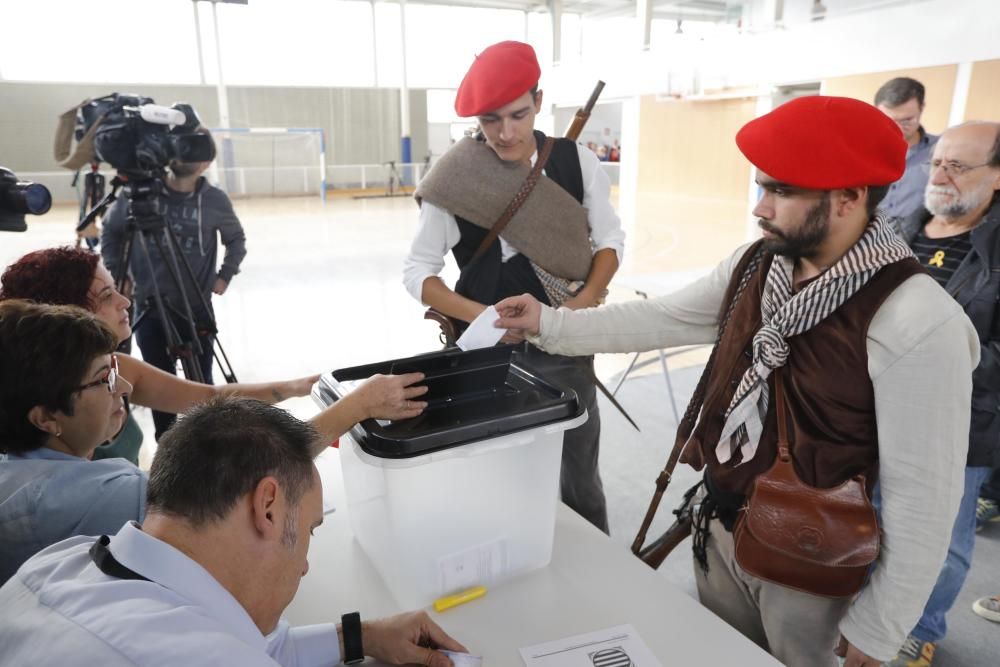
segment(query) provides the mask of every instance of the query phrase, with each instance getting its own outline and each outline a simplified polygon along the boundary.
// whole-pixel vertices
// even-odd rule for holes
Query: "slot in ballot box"
[[[425,607],[438,597],[476,585],[494,585],[516,575],[547,565],[551,557],[555,513],[559,500],[559,479],[563,432],[584,423],[588,415],[573,390],[553,385],[518,363],[512,345],[464,352],[456,349],[333,371],[322,376],[312,394],[319,405],[327,407],[374,374],[425,373],[428,408],[417,418],[395,422],[368,420],[355,426],[340,443],[345,496],[354,535],[402,608]]]

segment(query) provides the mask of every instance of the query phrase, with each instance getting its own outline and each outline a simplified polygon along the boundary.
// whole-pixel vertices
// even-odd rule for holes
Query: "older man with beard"
[[[1000,326],[996,322],[1000,292],[1000,274],[990,268],[1000,264],[1000,168],[1000,123],[971,122],[946,130],[935,147],[930,165],[930,177],[925,192],[925,207],[900,222],[902,237],[908,242],[923,266],[962,306],[976,328],[980,343],[981,360],[973,375],[973,393],[969,444],[964,492],[953,530],[947,559],[921,618],[890,667],[925,667],[932,664],[936,644],[946,636],[946,615],[958,596],[970,567],[974,543],[977,499],[981,487],[1000,458],[1000,370]]]

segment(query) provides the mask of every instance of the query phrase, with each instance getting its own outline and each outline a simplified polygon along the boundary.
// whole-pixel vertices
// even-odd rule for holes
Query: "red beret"
[[[804,188],[826,190],[850,187],[888,185],[903,176],[908,145],[896,123],[872,105],[852,98],[817,95],[797,98],[744,125],[736,135],[736,144],[752,164],[777,181]]]
[[[477,56],[460,85],[455,99],[455,109],[459,117],[469,117],[488,113],[512,102],[533,88],[539,81],[541,72],[535,52],[530,45],[515,41],[505,41],[490,46]]]

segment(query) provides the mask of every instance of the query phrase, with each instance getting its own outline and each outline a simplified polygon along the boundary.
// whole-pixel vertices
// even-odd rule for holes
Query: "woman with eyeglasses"
[[[87,250],[69,247],[57,247],[29,253],[7,267],[0,279],[0,299],[26,299],[41,303],[78,306],[91,311],[113,332],[118,342],[126,340],[132,332],[128,311],[130,301],[117,290],[111,275],[101,262],[100,256]],[[217,394],[237,394],[271,403],[279,402],[291,397],[308,395],[318,375],[285,381],[248,384],[208,385],[192,382],[164,372],[137,358],[123,354],[118,357],[122,374],[134,387],[129,397],[132,402],[164,412],[180,413]],[[372,417],[399,419],[417,416],[426,404],[414,399],[426,391],[424,387],[410,386],[423,378],[418,374],[375,377],[346,399],[338,402],[312,420],[319,432],[333,440],[359,421]],[[124,426],[111,442],[96,449],[93,458],[123,457],[137,464],[143,433],[129,414]]]
[[[114,352],[117,342],[115,335],[91,313],[72,306],[46,306],[19,300],[0,301],[0,452],[6,455],[0,461],[0,584],[4,583],[28,557],[51,544],[76,534],[102,534],[118,530],[126,521],[143,519],[147,476],[125,459],[89,460],[96,448],[119,431],[126,416],[123,398],[133,389],[118,373]]]
[[[0,563],[1,586],[26,559],[47,546],[74,535],[114,534],[129,520],[142,521],[144,514],[147,474],[122,458],[91,460],[96,449],[120,430],[126,415],[124,399],[134,388],[119,372],[119,364],[130,357],[114,354],[118,338],[96,315],[77,307],[45,305],[21,300],[0,301]],[[410,400],[385,388],[422,380],[422,374],[378,377],[320,413],[311,421],[325,439],[314,444],[314,456],[359,420],[370,417],[400,419],[420,413],[424,402]],[[406,390],[424,393],[424,386]]]

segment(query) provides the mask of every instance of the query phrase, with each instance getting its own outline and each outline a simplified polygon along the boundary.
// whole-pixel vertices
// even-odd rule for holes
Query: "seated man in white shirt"
[[[49,547],[27,561],[0,591],[0,665],[78,664],[83,655],[90,665],[294,665],[300,667],[360,662],[366,654],[392,664],[418,663],[435,667],[447,667],[452,661],[436,649],[465,650],[422,612],[362,623],[356,613],[344,615],[343,622],[293,628],[279,619],[308,570],[307,556],[311,532],[323,522],[321,482],[310,452],[319,434],[310,426],[278,408],[250,399],[224,397],[194,409],[163,437],[149,476],[146,517],[142,524],[128,522],[114,537],[74,537]]]

